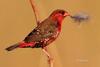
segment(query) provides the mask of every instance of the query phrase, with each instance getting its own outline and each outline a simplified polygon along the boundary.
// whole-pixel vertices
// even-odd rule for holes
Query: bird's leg
[[[50,67],[53,67],[53,59],[49,53],[47,49],[47,47],[43,47],[45,48],[42,48],[43,52],[47,55],[48,59],[48,64],[49,62]]]
[[[35,19],[38,26],[41,22],[40,21],[39,14],[37,10],[33,1],[31,0],[30,1],[30,3],[32,7],[33,11],[35,15]]]

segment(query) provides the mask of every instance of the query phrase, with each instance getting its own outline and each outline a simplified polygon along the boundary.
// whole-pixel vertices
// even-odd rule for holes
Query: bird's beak
[[[64,17],[68,16],[72,16],[70,14],[66,12],[64,15]]]

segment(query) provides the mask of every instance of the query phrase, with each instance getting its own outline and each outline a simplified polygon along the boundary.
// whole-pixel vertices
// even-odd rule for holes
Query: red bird
[[[27,35],[29,36],[26,36],[24,40],[7,48],[5,49],[9,51],[10,51],[16,48],[28,48],[26,47],[30,48],[28,47],[33,48],[43,48],[43,49],[48,45],[51,43],[57,38],[61,31],[62,20],[67,16],[69,16],[68,12],[64,11],[66,10],[56,9],[58,10],[53,11],[53,13],[47,18],[42,22],[34,29],[33,30],[32,32]]]
[[[13,45],[5,49],[9,51],[10,51],[14,49],[19,47],[20,48],[25,48],[29,47],[34,48],[44,48],[45,47],[54,41],[58,36],[61,31],[62,20],[67,16],[71,16],[68,14],[69,13],[64,10],[58,9],[54,11],[53,11],[51,15],[42,22],[34,29],[33,30],[32,32],[27,35],[23,41]]]
[[[45,19],[45,20],[40,23],[38,23],[37,27],[32,30],[32,32],[27,35],[24,40],[11,46],[5,49],[8,51],[10,51],[16,48],[42,48],[44,52],[45,52],[49,59],[50,65],[52,67],[53,67],[53,65],[51,61],[52,59],[47,50],[46,51],[46,46],[53,42],[58,36],[60,34],[61,30],[62,22],[65,17],[70,16],[70,15],[67,11],[59,9],[58,9],[54,11],[53,11],[50,16]],[[34,5],[33,5],[31,0],[30,0],[32,7],[35,13],[36,19],[37,21],[37,18],[36,13],[34,9]]]
[[[37,13],[35,12],[37,12],[35,8],[33,2],[32,4],[32,0],[30,0],[31,5],[35,14],[35,17],[37,24],[36,28],[33,29],[32,32],[27,35],[24,40],[7,48],[5,49],[8,51],[10,51],[16,48],[42,48],[46,55],[48,56],[49,60],[50,67],[53,67],[52,57],[51,57],[46,48],[46,46],[53,42],[59,35],[61,31],[62,22],[65,17],[69,16],[73,19],[77,21],[81,21],[82,19],[82,21],[86,19],[87,19],[87,15],[86,17],[82,15],[78,14],[79,15],[71,16],[67,11],[59,9],[58,9],[52,12],[50,16],[45,19],[44,21],[40,22],[39,22]]]
[[[43,49],[48,45],[51,43],[57,38],[61,31],[61,27],[63,19],[67,16],[71,16],[68,14],[69,13],[64,10],[58,9],[54,11],[53,11],[51,15],[42,22],[34,29],[33,30],[32,32],[27,35],[29,36],[26,36],[24,40],[7,48],[5,49],[9,51],[10,51],[16,48],[28,48],[26,47],[30,48],[28,47],[33,48],[43,48]],[[45,53],[49,56],[47,57],[50,57],[47,53]],[[43,51],[46,52],[46,50]]]

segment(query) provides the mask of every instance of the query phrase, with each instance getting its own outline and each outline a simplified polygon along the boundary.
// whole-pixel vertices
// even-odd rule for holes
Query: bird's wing
[[[56,30],[56,25],[51,23],[53,22],[52,21],[47,19],[44,21],[39,25],[30,33],[28,35],[24,40],[26,42],[38,42],[45,39],[50,37],[54,35],[55,34],[57,29]]]
[[[35,42],[40,40],[41,39],[41,35],[40,30],[36,29],[32,29],[34,30],[28,34],[25,38],[24,41],[27,42]]]

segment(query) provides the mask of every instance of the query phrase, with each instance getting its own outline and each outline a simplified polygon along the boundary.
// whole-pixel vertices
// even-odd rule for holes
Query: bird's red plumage
[[[58,36],[61,31],[61,27],[63,19],[67,16],[69,15],[65,13],[67,13],[67,12],[63,10],[59,9],[56,10],[52,12],[52,13],[48,18],[43,21],[38,25],[36,26],[38,27],[34,28],[32,32],[27,35],[23,41],[19,43],[19,47],[21,48],[30,47],[36,47],[37,48],[42,47],[42,48],[48,45],[54,41]]]

